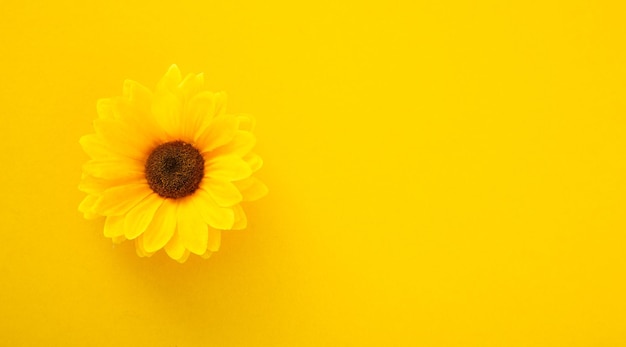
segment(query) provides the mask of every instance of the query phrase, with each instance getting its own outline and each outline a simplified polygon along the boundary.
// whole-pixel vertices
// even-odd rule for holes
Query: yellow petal
[[[227,94],[224,92],[217,92],[216,94],[215,92],[216,102],[215,113],[215,117],[221,116],[225,114],[227,102]]]
[[[221,241],[221,231],[213,228],[208,228],[208,234],[207,249],[213,252],[218,251],[220,247]]]
[[[182,134],[181,130],[181,100],[178,95],[179,94],[178,87],[182,79],[180,71],[176,65],[172,65],[164,76],[159,82],[156,87],[151,109],[152,114],[156,121],[167,134],[169,136],[168,141],[171,140],[179,139]]]
[[[78,189],[81,191],[90,194],[98,194],[104,190],[112,186],[108,186],[108,181],[100,178],[96,178],[83,172],[80,183],[79,182]],[[79,212],[80,210],[80,204],[79,206]]]
[[[139,106],[126,99],[119,98],[116,103],[116,110],[120,115],[120,119],[124,121],[132,132],[136,134],[135,136],[141,136],[145,142],[145,147],[152,147],[152,148],[166,140],[166,134],[152,113],[152,104],[145,106]]]
[[[148,156],[151,144],[148,138],[143,136],[141,132],[135,130],[127,123],[120,120],[99,119],[94,121],[94,127],[96,131],[104,140],[110,150],[123,156],[142,161]]]
[[[182,77],[180,70],[176,64],[172,64],[169,68],[165,75],[161,79],[158,83],[156,89],[157,92],[161,92],[165,90],[170,91],[175,91],[179,84],[181,83]]]
[[[92,160],[86,162],[83,166],[83,172],[91,176],[96,178],[108,180],[125,179],[129,181],[138,181],[145,178],[144,165],[136,161],[122,158],[117,159]]]
[[[93,212],[93,208],[98,199],[98,195],[88,194],[83,200],[80,204],[78,209],[82,213],[83,213],[85,218],[88,219],[94,219],[100,216]]]
[[[119,141],[115,138],[105,138],[99,133],[97,134],[91,134],[83,136],[79,141],[84,151],[93,159],[125,158],[143,161],[148,155],[141,149],[128,144],[128,141]],[[96,120],[94,123],[103,121],[105,120]]]
[[[112,120],[117,118],[115,110],[115,100],[110,98],[98,99],[96,109],[98,115],[100,119],[108,119]]]
[[[235,205],[242,201],[242,196],[240,192],[236,186],[232,183],[227,181],[220,181],[212,179],[207,179],[202,181],[202,186],[209,194],[218,205],[224,207],[230,207]]]
[[[238,120],[236,117],[228,115],[229,116],[224,115],[215,117],[209,125],[199,137],[196,143],[197,147],[202,153],[206,153],[226,144],[231,141],[237,132]]]
[[[233,207],[235,222],[232,228],[232,230],[242,230],[246,228],[247,226],[247,217],[243,209],[240,205],[237,205]]]
[[[255,137],[252,133],[245,131],[238,130],[230,142],[214,150],[211,154],[217,156],[222,155],[231,154],[239,156],[243,156],[249,153],[255,145],[256,141]]]
[[[144,232],[151,223],[157,211],[165,199],[164,199],[155,193],[149,195],[134,207],[127,213],[124,223],[124,234],[126,238],[130,240],[134,239]]]
[[[178,211],[178,217],[177,221],[179,237],[184,247],[192,253],[199,255],[204,254],[207,248],[208,234],[208,226],[196,210],[195,206],[191,202],[191,198],[180,203]]]
[[[225,155],[213,158],[205,162],[205,176],[211,179],[226,181],[237,181],[248,177],[251,175],[252,171],[250,167],[241,157],[234,155]]]
[[[238,118],[239,122],[239,129],[246,131],[251,132],[255,129],[256,122],[255,118],[251,115],[247,114],[237,114],[236,117]]]
[[[105,190],[118,186],[144,182],[145,178],[143,174],[139,175],[130,175],[127,177],[122,177],[114,179],[105,179],[93,176],[89,174],[83,173],[83,176],[79,185],[79,190],[91,194],[95,195],[99,195]]]
[[[135,239],[135,247],[137,255],[141,257],[148,257],[152,256],[155,252],[147,252],[144,246],[144,240],[143,235],[140,235],[139,237]]]
[[[243,201],[255,201],[268,194],[268,187],[255,177],[249,177],[240,181],[234,182],[234,185],[238,188],[241,193],[243,197]]]
[[[150,111],[153,98],[152,92],[149,89],[137,82],[129,79],[124,81],[123,88],[123,97],[125,98],[134,106],[137,111],[145,113]]]
[[[81,137],[79,141],[80,144],[83,149],[91,158],[95,159],[116,158],[120,158],[120,156],[111,150],[105,140],[101,138],[101,136],[94,134],[89,134]]]
[[[180,263],[185,263],[188,258],[190,254],[190,252],[189,251],[185,249],[181,257],[177,259],[176,260]]]
[[[178,203],[170,199],[162,199],[163,202],[155,213],[151,222],[143,233],[143,245],[146,251],[151,252],[155,252],[171,242],[175,234],[177,217],[177,207]]]
[[[213,252],[212,252],[208,250],[202,255],[200,256],[204,259],[209,259]]]
[[[180,139],[182,137],[181,116],[181,100],[175,95],[167,90],[156,95],[152,105],[152,113],[156,121],[168,136],[167,141]]]
[[[214,228],[222,230],[226,230],[231,229],[234,223],[234,213],[232,209],[218,206],[207,191],[201,188],[197,190],[190,200],[195,206],[197,211],[205,223]]]
[[[184,128],[185,136],[193,141],[197,141],[197,140],[205,129],[209,126],[215,114],[216,102],[216,98],[214,93],[207,91],[203,91],[193,96],[189,102],[186,105],[184,121],[185,123],[183,127]]]
[[[243,160],[247,162],[250,167],[253,173],[257,171],[262,167],[263,163],[263,161],[261,157],[255,153],[249,153],[243,157]]]
[[[124,216],[107,216],[104,226],[104,236],[110,238],[115,238],[123,235],[124,231],[123,226],[124,220]]]
[[[189,100],[192,96],[200,91],[204,84],[204,76],[202,73],[198,74],[193,74],[191,73],[186,75],[184,79],[182,80],[178,86],[180,93],[185,99],[185,100]]]
[[[169,241],[164,247],[166,252],[171,258],[179,261],[183,258],[186,252],[188,252],[183,245],[177,231],[171,236]]]
[[[105,190],[94,206],[93,210],[102,215],[109,216],[122,215],[126,213],[135,206],[147,196],[153,192],[146,183],[141,183],[139,184],[131,184],[112,188]]]
[[[197,94],[203,86],[204,82],[203,74],[188,74],[178,87],[179,97],[183,103],[183,107],[181,117],[181,140],[193,143],[199,134],[198,129],[202,120],[197,118],[198,115],[191,110],[195,107],[195,105]]]

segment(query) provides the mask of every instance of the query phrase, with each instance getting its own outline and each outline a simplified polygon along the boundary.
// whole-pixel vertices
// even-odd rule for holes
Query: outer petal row
[[[225,155],[210,159],[205,162],[205,177],[211,179],[225,181],[237,181],[248,177],[253,173],[250,167],[240,156],[232,155]]]
[[[196,210],[204,222],[213,228],[223,230],[231,229],[234,223],[234,212],[232,208],[220,207],[214,200],[206,190],[201,188],[196,191],[191,200],[194,205]]]
[[[154,217],[144,233],[143,245],[146,251],[150,252],[154,252],[164,247],[168,243],[175,233],[177,221],[177,214],[178,204],[172,200],[159,198],[163,201],[158,210],[155,212]]]
[[[112,238],[136,239],[137,253],[142,256],[148,256],[164,247],[169,256],[179,261],[184,261],[190,252],[204,257],[219,249],[221,240],[221,231],[208,227],[191,199],[180,201],[174,201],[170,199],[163,199],[153,194],[144,199],[125,215],[107,217],[104,230],[105,236]]]
[[[205,130],[201,133],[196,142],[196,147],[203,153],[208,153],[219,147],[223,146],[229,143],[236,134],[239,122],[236,116],[225,115],[215,117]]]
[[[122,186],[119,186],[105,190],[94,205],[93,207],[93,211],[101,215],[108,216],[117,216],[126,214],[131,209],[153,192],[146,183],[136,183]]]
[[[202,219],[194,205],[192,204],[190,199],[186,199],[181,202],[178,211],[178,234],[183,245],[186,249],[195,254],[200,255],[204,254],[207,248],[208,236],[208,226]]]
[[[234,184],[238,189],[241,193],[244,201],[254,201],[260,199],[268,193],[268,189],[266,185],[261,182],[260,180],[255,177],[249,177],[240,181],[234,182]]]

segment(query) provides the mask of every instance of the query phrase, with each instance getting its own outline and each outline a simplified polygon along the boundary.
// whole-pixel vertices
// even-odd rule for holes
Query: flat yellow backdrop
[[[275,1],[31,1],[2,0],[0,12],[0,346],[20,346],[626,346],[626,9],[621,1]],[[103,221],[85,221],[76,209],[83,196],[77,189],[85,156],[78,144],[79,136],[91,132],[97,98],[120,95],[123,79],[131,78],[151,87],[173,62],[185,72],[204,72],[211,89],[228,91],[230,111],[253,113],[258,121],[258,151],[266,161],[259,175],[271,189],[266,199],[245,206],[251,219],[248,231],[224,233],[221,250],[208,261],[193,257],[182,266],[160,253],[151,258],[138,258],[130,242],[115,247],[102,234]]]

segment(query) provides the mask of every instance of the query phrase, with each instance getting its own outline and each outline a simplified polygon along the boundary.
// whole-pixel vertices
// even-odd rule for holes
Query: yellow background
[[[626,346],[626,10],[620,1],[334,1],[152,1],[44,2],[0,1],[0,345],[226,346]],[[246,207],[251,219],[249,231],[224,233],[222,249],[206,262],[194,256],[182,266],[162,255],[138,259],[130,242],[116,247],[102,235],[102,221],[85,221],[76,209],[83,196],[77,189],[85,156],[78,145],[78,137],[92,131],[96,99],[120,94],[123,79],[131,78],[151,87],[173,62],[185,73],[204,71],[211,89],[228,91],[230,111],[254,113],[258,121],[258,151],[266,161],[259,175],[270,186],[270,196]]]

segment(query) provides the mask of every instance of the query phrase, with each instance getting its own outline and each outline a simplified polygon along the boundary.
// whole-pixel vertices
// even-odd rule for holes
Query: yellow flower
[[[157,85],[154,92],[131,80],[124,81],[123,96],[99,100],[97,107],[98,119],[94,121],[95,134],[84,135],[79,142],[91,159],[84,165],[80,189],[88,194],[78,208],[87,219],[105,216],[104,234],[116,243],[133,239],[139,256],[150,256],[163,247],[171,258],[183,263],[193,253],[207,258],[220,247],[221,230],[244,229],[248,223],[240,202],[257,200],[267,193],[267,187],[251,175],[262,166],[262,159],[251,151],[255,143],[252,118],[244,115],[229,115],[225,113],[226,95],[205,90],[202,74],[189,74],[183,79],[177,66],[173,64]]]

